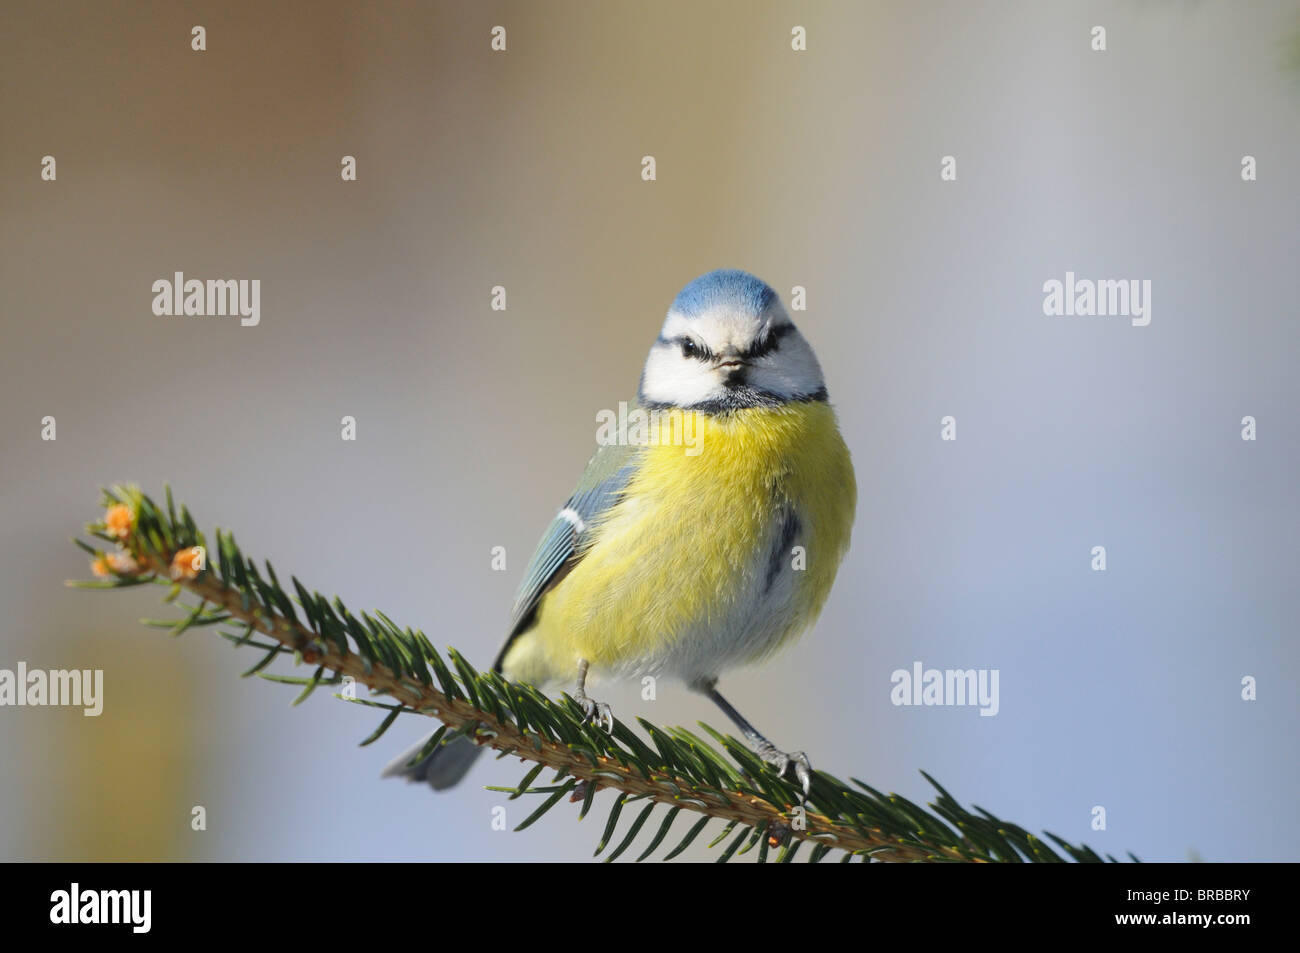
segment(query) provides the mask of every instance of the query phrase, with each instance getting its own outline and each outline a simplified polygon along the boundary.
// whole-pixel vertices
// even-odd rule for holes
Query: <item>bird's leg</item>
[[[582,709],[586,718],[594,725],[601,727],[608,733],[612,732],[614,723],[611,706],[607,703],[595,701],[586,694],[585,686],[589,665],[588,661],[580,658],[578,666],[578,676],[574,699]]]
[[[735,709],[715,688],[716,679],[692,685],[694,689],[706,695],[732,720],[762,760],[773,765],[779,774],[784,776],[792,766],[806,798],[810,790],[811,782],[811,766],[809,760],[803,752],[786,753],[779,750]]]

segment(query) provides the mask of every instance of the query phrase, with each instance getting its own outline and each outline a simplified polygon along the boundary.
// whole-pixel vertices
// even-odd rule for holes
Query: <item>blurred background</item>
[[[64,588],[88,566],[67,539],[98,514],[99,485],[130,479],[156,495],[168,481],[204,527],[232,527],[246,550],[357,608],[374,607],[487,665],[504,633],[513,593],[535,542],[595,448],[595,413],[634,396],[641,364],[671,299],[686,281],[718,266],[750,269],[782,293],[805,286],[808,310],[793,315],[819,354],[857,470],[860,496],[853,546],[820,624],[768,667],[726,677],[723,690],[782,747],[806,749],[815,766],[925,800],[924,768],[957,796],[1030,828],[1149,860],[1295,860],[1297,852],[1298,401],[1296,275],[1300,213],[1300,3],[583,3],[9,3],[0,32],[0,521],[0,668],[103,668],[105,711],[0,707],[0,860],[585,860],[601,824],[560,810],[521,834],[493,831],[491,785],[517,782],[522,766],[485,760],[462,788],[440,795],[377,777],[383,764],[431,726],[403,718],[372,748],[356,748],[380,718],[322,693],[291,709],[296,689],[235,677],[255,660],[200,630],[174,641],[136,620],[163,614],[155,587],[102,595]],[[920,660],[929,668],[998,668],[1001,712],[892,706],[890,673]],[[261,280],[261,322],[153,315],[151,283],[173,275]],[[1151,320],[1043,316],[1043,282],[1078,276],[1152,280]],[[724,724],[707,702],[666,684],[652,703],[626,685],[599,688],[624,720]],[[1241,156],[1257,157],[1258,181],[1241,180]],[[489,50],[494,25],[507,27],[507,52]],[[357,157],[357,181],[340,180],[342,156]],[[340,440],[342,416],[357,418],[358,440]],[[1244,415],[1258,420],[1258,441],[1239,439]],[[42,156],[57,158],[57,181],[41,181]],[[207,51],[190,50],[193,25],[206,27]],[[943,156],[956,157],[957,181],[940,181]],[[945,415],[957,418],[958,440],[939,440]],[[1091,571],[1094,545],[1107,547],[1108,570]],[[489,308],[494,285],[507,288],[507,311]],[[1258,700],[1240,699],[1245,675],[1258,678]],[[1107,51],[1091,50],[1092,26],[1106,27]],[[193,806],[207,809],[207,831],[190,830]],[[807,51],[791,51],[793,26],[807,29]],[[641,180],[642,156],[656,157],[657,180]],[[492,547],[506,547],[507,571],[491,570]],[[57,441],[40,439],[44,416],[57,418]],[[509,802],[512,827],[533,807]]]

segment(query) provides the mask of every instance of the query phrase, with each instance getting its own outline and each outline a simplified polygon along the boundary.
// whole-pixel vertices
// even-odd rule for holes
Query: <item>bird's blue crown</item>
[[[742,270],[720,269],[705,274],[688,283],[676,297],[670,309],[688,317],[694,317],[706,311],[719,306],[729,307],[756,316],[763,313],[777,296],[775,291],[759,278]]]

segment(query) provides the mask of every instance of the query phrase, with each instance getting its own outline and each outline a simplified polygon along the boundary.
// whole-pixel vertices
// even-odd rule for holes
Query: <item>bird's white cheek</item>
[[[647,362],[643,382],[643,394],[646,400],[681,405],[699,402],[717,394],[722,388],[721,380],[713,369],[697,361],[684,359],[674,353],[658,349]]]
[[[783,397],[814,393],[824,385],[820,368],[815,357],[806,345],[795,345],[786,349],[779,359],[769,358],[762,361],[751,370],[748,381],[756,389]]]

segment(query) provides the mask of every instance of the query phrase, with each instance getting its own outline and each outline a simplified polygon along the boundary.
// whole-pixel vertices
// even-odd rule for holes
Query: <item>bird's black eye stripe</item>
[[[703,344],[690,337],[684,335],[674,338],[659,337],[656,343],[661,346],[677,347],[684,357],[702,360],[710,360],[713,356],[712,352]]]
[[[687,358],[692,358],[700,360],[706,360],[710,358],[711,354],[708,348],[689,337],[683,336],[678,341],[683,356]]]
[[[790,324],[784,324],[770,330],[761,340],[754,343],[742,356],[746,359],[754,359],[765,355],[777,350],[781,339],[794,330],[794,326]]]

